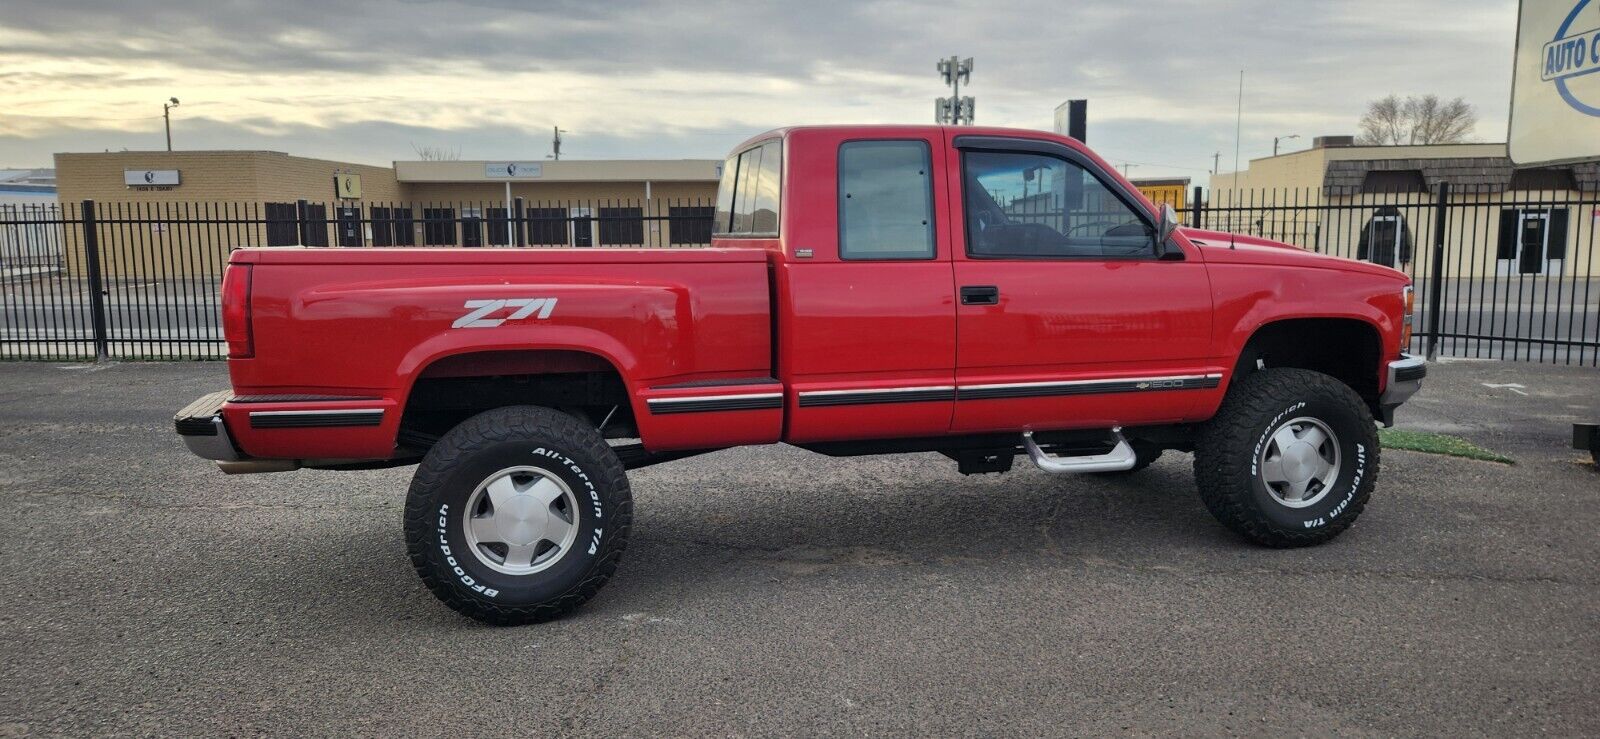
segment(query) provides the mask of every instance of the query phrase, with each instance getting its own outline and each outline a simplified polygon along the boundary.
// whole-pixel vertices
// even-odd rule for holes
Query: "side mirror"
[[[1156,250],[1159,257],[1165,258],[1169,256],[1169,239],[1181,224],[1174,208],[1170,203],[1162,203],[1156,229]]]

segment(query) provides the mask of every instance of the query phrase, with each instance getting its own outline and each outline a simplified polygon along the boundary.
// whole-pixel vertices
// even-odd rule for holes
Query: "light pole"
[[[171,97],[168,102],[163,103],[163,115],[165,124],[167,151],[172,152],[172,145],[170,121],[170,109],[179,105],[179,100],[175,97]]]
[[[1300,137],[1298,134],[1287,135],[1278,137],[1274,137],[1273,156],[1277,156],[1278,154],[1279,144],[1280,140],[1296,139]]]

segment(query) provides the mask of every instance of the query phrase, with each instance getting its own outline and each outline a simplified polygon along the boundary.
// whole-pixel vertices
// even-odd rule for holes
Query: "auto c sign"
[[[1600,0],[1522,0],[1519,13],[1508,141],[1509,156],[1516,165],[1525,166],[1600,159]]]

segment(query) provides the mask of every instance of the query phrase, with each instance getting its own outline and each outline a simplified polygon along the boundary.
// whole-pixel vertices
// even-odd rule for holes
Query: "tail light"
[[[1403,291],[1403,298],[1404,310],[1401,333],[1400,349],[1403,353],[1410,347],[1413,329],[1415,296],[1413,286],[1407,285]]]
[[[247,264],[230,264],[225,271],[222,283],[222,326],[228,349],[229,358],[251,358],[253,354],[253,338],[250,301],[251,296],[252,266]]]

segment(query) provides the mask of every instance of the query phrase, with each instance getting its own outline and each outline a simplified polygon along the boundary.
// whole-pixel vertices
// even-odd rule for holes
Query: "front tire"
[[[631,492],[622,463],[595,429],[570,415],[546,408],[516,405],[481,413],[457,425],[434,445],[417,468],[406,502],[405,525],[409,556],[424,584],[446,605],[476,620],[500,626],[544,622],[572,611],[593,596],[616,571],[631,525]]]
[[[1266,369],[1241,379],[1231,388],[1218,413],[1200,432],[1194,457],[1196,482],[1205,505],[1220,522],[1249,541],[1270,547],[1294,547],[1321,544],[1334,538],[1354,522],[1368,501],[1378,473],[1380,451],[1374,422],[1365,403],[1353,390],[1333,377],[1307,369]]]

